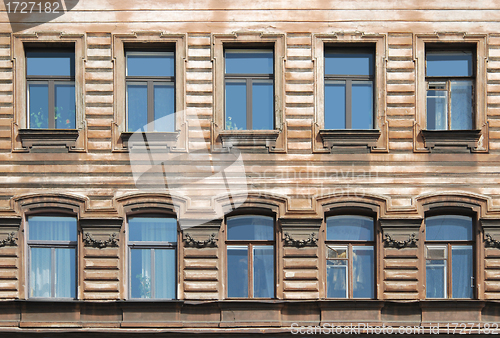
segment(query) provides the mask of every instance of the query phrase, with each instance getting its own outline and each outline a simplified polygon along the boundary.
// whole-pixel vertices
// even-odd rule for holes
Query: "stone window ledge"
[[[276,145],[276,141],[280,133],[280,130],[244,130],[238,131],[228,130],[224,130],[219,133],[223,148],[237,147],[241,149],[268,149]]]
[[[130,150],[138,151],[151,150],[168,150],[176,145],[179,134],[178,132],[122,132],[120,136],[123,142],[124,146]],[[132,135],[136,135],[133,138]]]
[[[467,148],[471,150],[477,147],[477,144],[481,136],[481,130],[422,130],[421,133],[426,147],[430,150],[450,149],[449,150],[462,148],[466,152]]]
[[[321,129],[319,134],[323,142],[324,147],[331,150],[331,152],[337,152],[336,150],[348,149],[350,151],[357,149],[361,151],[367,151],[376,146],[378,140],[381,134],[380,130],[375,129],[371,130],[341,130]]]
[[[31,152],[68,152],[76,146],[76,142],[79,136],[79,130],[75,129],[19,129],[19,135],[23,148],[27,149]]]

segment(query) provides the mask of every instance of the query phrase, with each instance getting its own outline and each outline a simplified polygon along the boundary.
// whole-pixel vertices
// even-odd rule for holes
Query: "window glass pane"
[[[347,246],[335,246],[327,245],[327,259],[347,259],[348,257],[348,250]]]
[[[473,250],[472,246],[452,246],[452,294],[452,298],[472,298],[473,296],[472,278],[473,274]]]
[[[472,85],[473,87],[472,81],[451,81],[451,130],[469,130],[473,128],[472,105]]]
[[[431,260],[436,260],[447,259],[447,247],[445,246],[426,246],[426,259]]]
[[[149,77],[162,76],[174,76],[174,52],[140,53],[129,52],[126,54],[127,62],[127,76],[145,76]]]
[[[225,106],[226,126],[226,130],[243,130],[247,128],[246,123],[246,89],[246,80],[225,80],[225,91],[226,89],[225,98],[226,102]]]
[[[48,129],[48,112],[49,108],[48,97],[48,84],[28,83],[29,107],[29,121],[31,129]]]
[[[232,217],[227,219],[227,240],[274,240],[274,221],[272,217],[260,216],[242,216],[240,217]]]
[[[59,298],[75,298],[76,292],[76,270],[75,266],[76,260],[76,248],[55,248],[55,293],[54,297]]]
[[[347,281],[348,279],[347,260],[327,260],[327,298],[347,298]]]
[[[65,83],[61,84],[54,84],[55,96],[55,127],[58,129],[75,129],[75,87],[74,83]]]
[[[445,298],[446,292],[446,260],[426,260],[426,298]]]
[[[30,293],[29,297],[38,297],[49,298],[51,295],[51,248],[31,248],[30,253],[30,259],[31,263],[30,270]]]
[[[147,84],[127,83],[127,104],[128,126],[128,131],[134,132],[144,127],[146,130],[147,120]]]
[[[345,81],[325,81],[325,129],[345,129],[346,127],[345,115],[346,103],[346,88]]]
[[[70,52],[26,52],[27,66],[27,76],[74,76],[75,62],[74,53]]]
[[[254,289],[253,294],[254,298],[274,298],[274,246],[253,246],[253,263],[254,267],[253,274],[253,283]]]
[[[130,279],[131,283],[131,298],[152,298],[151,291],[152,274],[151,267],[151,249],[131,249],[130,254],[131,264],[130,262],[131,269],[130,273],[131,273]]]
[[[270,130],[274,129],[274,105],[273,80],[252,80],[252,130]]]
[[[28,218],[29,230],[29,240],[58,241],[77,241],[77,222],[76,218],[72,217],[42,216],[33,216]]]
[[[167,218],[153,217],[149,218],[141,217],[132,217],[128,219],[129,231],[129,241],[145,241],[168,242],[177,242],[177,220],[174,218]]]
[[[175,102],[174,83],[154,83],[154,130],[162,132],[175,132],[175,119],[174,108]]]
[[[176,284],[176,257],[174,249],[154,249],[154,270],[155,274],[154,293],[154,298],[175,299]]]
[[[248,297],[248,248],[244,246],[227,246],[227,259],[228,293],[228,297]]]
[[[473,76],[473,55],[471,51],[452,51],[448,52],[444,51],[427,52],[426,58],[427,64],[426,72],[427,76]]]
[[[373,247],[359,247],[354,246],[353,251],[353,298],[374,298],[374,251]]]
[[[352,81],[352,129],[373,129],[373,85],[371,81]]]
[[[374,229],[373,218],[362,216],[333,216],[327,218],[327,240],[361,240],[372,241],[374,237],[373,233]]]
[[[273,74],[273,50],[245,50],[227,49],[225,52],[225,58],[226,74]]]
[[[359,53],[325,52],[325,75],[374,75],[373,66],[373,53]]]
[[[447,112],[448,102],[447,96],[447,92],[443,90],[427,90],[427,130],[448,130]],[[430,84],[429,83],[429,87],[435,87],[438,85]],[[446,89],[445,84],[443,84],[441,88]]]
[[[472,241],[472,217],[462,216],[441,215],[443,216],[426,217],[426,241],[432,241],[434,240],[449,241],[459,240]]]

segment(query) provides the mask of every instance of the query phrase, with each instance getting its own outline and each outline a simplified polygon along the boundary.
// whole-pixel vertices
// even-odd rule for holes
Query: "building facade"
[[[500,333],[500,195],[499,191],[500,121],[500,1],[457,1],[448,4],[426,1],[255,1],[97,1],[14,2],[4,1],[0,26],[0,335],[18,337],[98,337],[189,336],[199,333],[215,337],[285,337],[322,334],[359,335],[467,334],[479,336]]]

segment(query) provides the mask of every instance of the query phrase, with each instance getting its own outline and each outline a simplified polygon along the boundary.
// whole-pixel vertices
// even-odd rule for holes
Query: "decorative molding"
[[[12,233],[8,234],[7,238],[0,240],[0,247],[3,247],[8,245],[11,246],[15,246],[16,244],[16,240],[19,239],[13,236],[15,236],[15,232],[10,232]]]
[[[416,235],[415,233],[412,233],[408,238],[407,240],[399,240],[399,241],[392,239],[392,238],[389,234],[385,234],[384,238],[384,242],[386,247],[392,247],[397,248],[399,249],[416,245],[417,240]]]
[[[216,233],[212,233],[207,240],[202,241],[200,240],[195,240],[189,233],[185,233],[185,236],[184,241],[185,241],[187,245],[192,245],[197,247],[216,246],[217,242]]]
[[[488,233],[486,234],[485,235],[484,241],[486,245],[486,246],[491,247],[500,248],[500,241],[496,240]]]
[[[118,240],[116,237],[116,233],[112,233],[107,240],[103,241],[104,240],[98,240],[94,239],[90,233],[86,232],[83,240],[85,244],[86,245],[100,248],[104,248],[108,246],[118,246],[117,242]]]
[[[285,238],[284,239],[286,245],[299,247],[303,247],[307,245],[317,245],[318,238],[316,237],[316,233],[311,233],[307,239],[299,240],[294,239],[290,236],[288,232],[284,233]]]

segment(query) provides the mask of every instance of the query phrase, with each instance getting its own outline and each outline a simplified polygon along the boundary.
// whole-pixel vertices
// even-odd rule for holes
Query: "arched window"
[[[176,259],[177,243],[177,220],[174,218],[168,218],[160,216],[140,217],[128,217],[129,276],[130,291],[129,298],[176,299],[177,273]]]
[[[326,284],[327,298],[374,298],[375,294],[375,282],[374,273],[375,269],[374,246],[374,222],[371,217],[350,215],[341,215],[337,216],[332,216],[327,218],[326,260],[327,280]]]
[[[438,216],[428,217],[425,219],[426,233],[426,243],[425,247],[426,263],[426,298],[473,298],[473,225],[472,218],[467,216],[447,215]]]
[[[237,216],[227,218],[227,297],[232,298],[274,298],[275,294],[275,277],[274,220],[272,217],[251,215],[247,216]]]
[[[29,298],[76,298],[76,259],[77,237],[77,219],[74,217],[62,216],[30,216],[27,218],[29,273]]]

